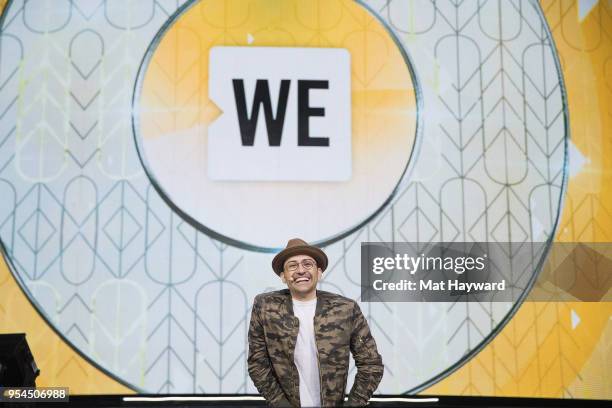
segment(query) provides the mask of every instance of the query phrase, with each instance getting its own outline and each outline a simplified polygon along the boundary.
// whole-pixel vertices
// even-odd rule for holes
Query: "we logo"
[[[212,47],[209,58],[209,96],[224,113],[208,129],[208,174],[212,180],[277,181],[345,181],[351,178],[351,140],[350,55],[344,49],[258,47]]]

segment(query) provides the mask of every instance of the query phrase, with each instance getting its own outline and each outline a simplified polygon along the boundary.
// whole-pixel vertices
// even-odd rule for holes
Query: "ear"
[[[279,276],[280,276],[282,282],[285,284],[287,283],[284,275],[284,271],[282,271]]]
[[[320,268],[318,268],[318,280],[321,280],[322,276],[322,269]]]

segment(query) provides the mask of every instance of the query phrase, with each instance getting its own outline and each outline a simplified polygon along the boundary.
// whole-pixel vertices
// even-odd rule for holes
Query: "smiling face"
[[[287,259],[284,264],[284,268],[280,275],[284,283],[286,283],[293,297],[300,300],[308,300],[313,299],[316,295],[316,288],[317,282],[321,279],[322,273],[321,268],[317,266],[316,261],[311,257],[307,255],[296,255]]]

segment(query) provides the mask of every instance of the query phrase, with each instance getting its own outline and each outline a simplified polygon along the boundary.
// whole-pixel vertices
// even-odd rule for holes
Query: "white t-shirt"
[[[295,316],[299,319],[299,331],[294,354],[294,361],[299,374],[299,383],[300,401],[301,407],[321,407],[320,394],[320,382],[318,361],[314,330],[314,319],[316,304],[316,298],[308,301],[300,301],[293,298],[293,308]]]

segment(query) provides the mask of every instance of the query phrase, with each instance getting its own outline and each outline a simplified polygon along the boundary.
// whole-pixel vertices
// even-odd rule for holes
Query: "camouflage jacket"
[[[321,389],[321,404],[327,406],[343,406],[349,366],[349,350],[353,355],[357,369],[356,377],[348,398],[348,405],[366,405],[383,377],[383,367],[382,360],[368,326],[367,322],[355,301],[329,292],[317,291],[317,301],[314,320],[315,341],[317,346]],[[271,406],[300,406],[299,385],[299,376],[294,361],[294,352],[299,329],[299,320],[293,313],[292,300],[289,289],[256,295],[252,311],[248,337],[249,344],[248,369],[251,378],[258,390]]]

